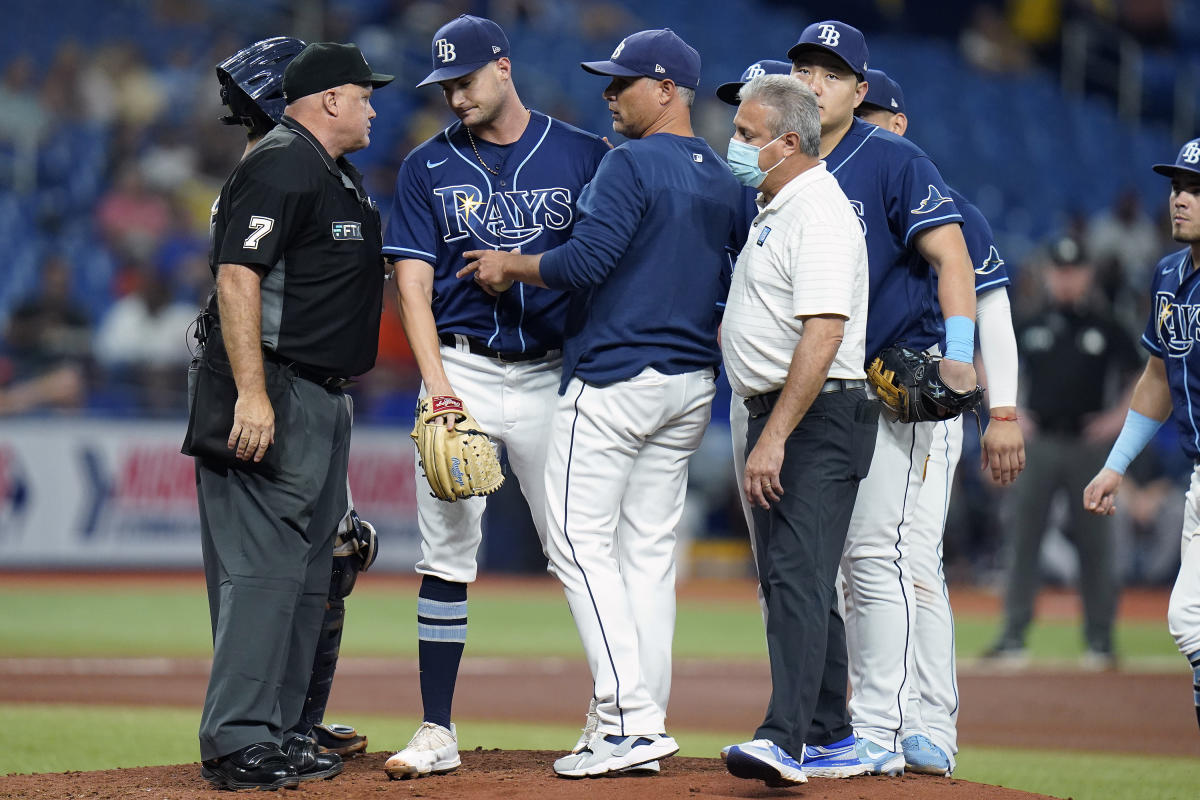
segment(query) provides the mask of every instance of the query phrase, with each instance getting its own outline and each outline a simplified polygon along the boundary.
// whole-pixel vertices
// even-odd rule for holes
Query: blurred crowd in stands
[[[573,66],[583,57],[602,57],[626,32],[666,24],[699,41],[708,85],[734,79],[746,63],[767,56],[744,42],[721,54],[722,20],[705,22],[710,3],[555,0],[434,1],[364,0],[241,3],[234,0],[119,0],[98,5],[80,0],[50,0],[48,19],[0,34],[0,235],[10,265],[0,271],[0,414],[76,414],[180,417],[186,409],[185,369],[190,357],[189,326],[212,286],[207,240],[210,206],[243,149],[243,129],[223,126],[213,65],[251,41],[276,33],[358,43],[378,70],[397,74],[399,91],[380,97],[372,146],[355,157],[386,217],[395,173],[408,150],[452,121],[439,92],[409,89],[427,68],[429,36],[445,20],[463,11],[493,16],[510,32],[524,100],[534,107],[605,133],[598,83]],[[1036,73],[1051,87],[1061,25],[1067,18],[1084,18],[1126,29],[1149,47],[1175,48],[1184,32],[1196,39],[1200,18],[1195,0],[1011,0],[1007,2],[917,3],[847,0],[836,13],[866,30],[906,37],[919,54],[925,36],[949,46],[964,69],[1005,77]],[[1116,186],[1099,208],[1091,196],[1057,212],[1026,249],[1003,253],[1014,280],[1012,303],[1016,318],[1035,316],[1050,302],[1046,289],[1047,244],[1065,234],[1081,243],[1094,274],[1085,302],[1110,309],[1134,343],[1146,323],[1148,271],[1171,248],[1165,211],[1167,185],[1156,196],[1140,185]],[[1161,582],[1173,576],[1170,552],[1155,537],[1168,530],[1178,559],[1178,521],[1172,518],[1181,467],[1169,433],[1139,464],[1125,503],[1128,579]],[[387,291],[378,366],[354,388],[358,418],[365,423],[408,424],[420,379],[395,314],[394,292]],[[964,576],[993,566],[1003,517],[995,513],[995,494],[965,453],[947,546],[948,567]],[[820,9],[761,1],[762,20],[780,22],[780,46]],[[703,98],[699,127],[722,153],[729,133],[729,108]],[[722,493],[702,527],[737,535],[740,517]],[[731,33],[770,29],[726,8]],[[1159,159],[1171,159],[1173,142],[1158,138]],[[713,417],[723,418],[727,399],[717,399]],[[1003,219],[992,219],[1000,236],[1008,229]],[[981,169],[1003,171],[1010,167],[995,162]],[[913,84],[909,99],[927,87]]]

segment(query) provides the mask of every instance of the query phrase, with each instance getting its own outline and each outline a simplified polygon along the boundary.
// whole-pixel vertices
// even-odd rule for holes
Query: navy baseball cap
[[[1182,147],[1174,164],[1159,164],[1152,166],[1155,172],[1172,178],[1181,172],[1188,173],[1192,176],[1200,175],[1200,137],[1188,142]]]
[[[750,65],[742,74],[740,80],[719,85],[715,93],[717,98],[730,105],[739,105],[738,93],[745,84],[754,78],[766,74],[790,74],[791,66],[789,62],[774,60],[761,60]]]
[[[700,54],[670,29],[655,29],[634,33],[621,41],[607,61],[580,62],[583,69],[596,75],[628,77],[648,77],[658,80],[670,79],[680,86],[695,90],[699,85],[701,63]]]
[[[869,54],[864,36],[858,29],[841,21],[829,20],[810,24],[802,33],[797,43],[788,50],[787,57],[794,62],[799,54],[808,49],[816,49],[826,51],[840,58],[860,80],[864,80],[868,66]]]
[[[893,113],[904,113],[904,97],[900,85],[883,71],[876,69],[867,69],[865,73],[868,87],[865,97],[860,106],[871,105]]]
[[[509,42],[502,28],[496,23],[489,19],[463,14],[442,26],[434,35],[432,45],[432,72],[416,86],[420,87],[445,80],[458,78],[470,73],[490,62],[509,55]]]
[[[283,74],[283,89],[285,100],[290,103],[302,97],[346,84],[369,84],[376,88],[386,85],[395,79],[392,75],[374,73],[356,45],[330,42],[310,43],[289,62]]]

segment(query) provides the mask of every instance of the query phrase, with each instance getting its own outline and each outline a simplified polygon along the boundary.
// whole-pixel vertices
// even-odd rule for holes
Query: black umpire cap
[[[288,64],[283,77],[284,98],[289,103],[308,95],[346,84],[371,85],[376,88],[386,85],[395,79],[392,75],[374,73],[355,44],[342,44],[331,42],[310,43]]]

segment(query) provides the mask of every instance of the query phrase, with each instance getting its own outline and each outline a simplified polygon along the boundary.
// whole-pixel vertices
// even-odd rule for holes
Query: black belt
[[[557,355],[560,351],[546,349],[527,351],[500,351],[490,347],[478,339],[468,336],[449,333],[439,333],[438,337],[440,342],[447,346],[460,349],[460,341],[464,340],[470,353],[495,359],[507,363],[516,363],[542,359]]]
[[[753,396],[744,399],[744,403],[751,417],[755,418],[770,412],[779,399],[782,389],[767,393]],[[825,393],[837,392],[855,389],[865,388],[866,380],[858,379],[827,379],[818,392]]]
[[[325,375],[314,371],[302,365],[283,357],[273,351],[263,350],[264,359],[280,365],[291,370],[299,377],[330,391],[340,389],[355,382],[352,378]]]

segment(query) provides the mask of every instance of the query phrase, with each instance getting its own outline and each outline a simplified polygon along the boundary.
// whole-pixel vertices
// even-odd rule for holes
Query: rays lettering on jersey
[[[1200,305],[1174,304],[1174,295],[1167,292],[1158,292],[1155,298],[1158,337],[1169,355],[1179,357],[1188,355],[1200,335]]]
[[[446,232],[443,239],[447,244],[472,235],[479,244],[495,248],[510,248],[523,246],[537,239],[545,229],[562,230],[571,225],[573,218],[572,195],[570,189],[559,187],[525,190],[514,190],[493,193],[485,200],[479,187],[470,184],[435,188],[433,192],[441,201]]]

